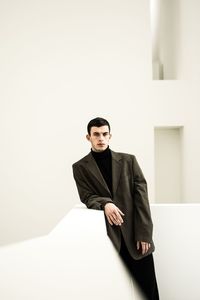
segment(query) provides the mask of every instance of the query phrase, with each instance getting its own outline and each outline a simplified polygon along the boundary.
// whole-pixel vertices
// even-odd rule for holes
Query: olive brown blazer
[[[112,196],[103,177],[91,153],[91,152],[86,156],[77,162],[73,164],[73,173],[80,199],[88,208],[92,209],[103,210],[105,204],[112,201],[125,215],[123,218],[124,222],[121,226],[111,225],[108,222],[105,215],[105,218],[107,233],[119,253],[121,244],[121,234],[122,234],[128,249],[132,257],[137,260],[153,252],[154,250],[154,245],[152,239],[152,235],[153,227],[148,199],[147,184],[143,174],[135,156],[128,154],[115,152],[111,150],[112,162],[113,194]],[[149,250],[144,256],[136,247],[136,241],[143,241],[152,244]]]

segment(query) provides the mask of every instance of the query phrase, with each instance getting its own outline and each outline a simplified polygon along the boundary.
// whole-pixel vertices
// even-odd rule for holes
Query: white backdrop
[[[149,1],[116,1],[112,0],[100,1],[92,0],[60,1],[14,1],[1,1],[0,18],[0,80],[1,84],[0,95],[0,213],[0,244],[5,244],[45,234],[50,231],[78,200],[71,168],[72,163],[89,152],[91,146],[85,141],[86,125],[90,119],[97,116],[107,117],[111,124],[113,136],[110,147],[114,150],[133,153],[137,157],[149,184],[150,201],[154,203],[154,126],[184,125],[183,202],[198,202],[200,198],[200,187],[198,180],[200,162],[199,157],[200,147],[198,131],[199,125],[199,92],[198,82],[153,82],[151,68],[151,45]]]

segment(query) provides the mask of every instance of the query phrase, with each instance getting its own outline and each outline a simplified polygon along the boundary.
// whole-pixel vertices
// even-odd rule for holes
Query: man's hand
[[[110,225],[116,224],[114,225],[120,225],[120,227],[123,222],[122,216],[124,216],[124,214],[117,206],[112,203],[107,203],[104,207],[104,211]]]
[[[137,241],[137,250],[141,250],[139,249],[141,248],[142,255],[146,254],[150,248],[151,246],[151,244],[146,242],[141,241]]]

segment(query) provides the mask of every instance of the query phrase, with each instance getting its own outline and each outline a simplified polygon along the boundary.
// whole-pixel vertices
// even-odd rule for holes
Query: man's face
[[[93,151],[98,152],[104,151],[108,146],[109,145],[109,141],[111,137],[111,135],[109,131],[109,128],[106,124],[105,126],[97,127],[92,127],[91,126],[90,135],[89,134],[86,136],[88,140],[89,142],[90,140],[91,146]]]

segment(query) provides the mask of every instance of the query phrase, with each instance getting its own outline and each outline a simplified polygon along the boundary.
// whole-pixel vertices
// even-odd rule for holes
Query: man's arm
[[[89,208],[93,209],[104,210],[104,212],[110,225],[121,225],[123,222],[122,216],[124,216],[123,212],[117,207],[109,197],[101,197],[92,193],[92,192],[86,180],[84,180],[82,175],[81,175],[78,167],[74,165],[73,166],[73,173],[74,177],[77,187],[80,198],[81,201]]]
[[[103,210],[105,205],[108,203],[113,203],[112,199],[109,197],[102,197],[98,195],[95,194],[90,187],[87,181],[87,180],[81,173],[78,166],[74,164],[73,167],[73,174],[76,184],[81,202],[83,202],[87,207],[92,209]]]

